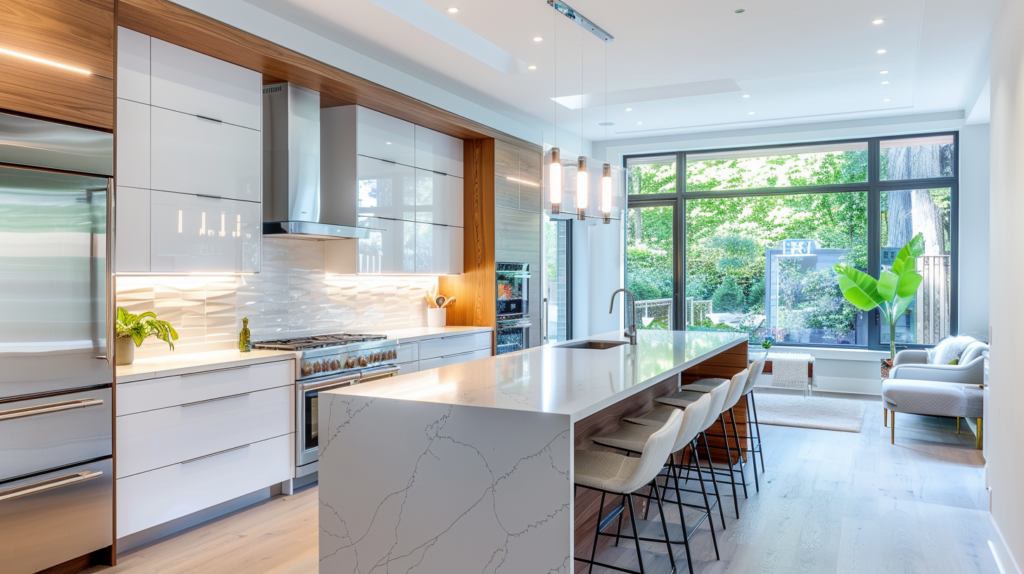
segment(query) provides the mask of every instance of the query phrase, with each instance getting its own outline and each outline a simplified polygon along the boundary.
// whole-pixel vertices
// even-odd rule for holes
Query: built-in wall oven
[[[532,325],[529,319],[529,283],[530,279],[529,264],[523,263],[497,262],[496,267],[496,311],[497,315],[496,342],[496,350],[499,355],[527,349],[529,345],[529,335]]]

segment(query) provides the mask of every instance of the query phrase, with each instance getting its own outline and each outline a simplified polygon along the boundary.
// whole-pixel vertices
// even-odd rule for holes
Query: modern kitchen
[[[9,0],[0,45],[0,446],[0,570],[5,574],[129,572],[514,572],[739,572],[746,530],[788,495],[770,474],[826,454],[776,443],[790,428],[759,423],[754,388],[761,399],[787,365],[766,340],[740,330],[692,323],[700,304],[675,287],[666,311],[625,287],[641,223],[634,161],[588,135],[591,122],[609,136],[608,107],[642,102],[608,89],[610,32],[560,0],[539,0],[525,13],[544,16],[528,47],[553,46],[552,58],[509,54],[463,25],[480,2],[359,0],[358,15],[372,36],[375,14],[428,35],[494,73],[528,78],[546,64],[543,91],[554,115],[542,121],[434,74],[418,73],[395,53],[359,51],[370,44],[335,39],[316,11],[342,9],[312,0]],[[831,350],[798,361],[797,379],[809,398],[819,391],[815,370],[835,397],[854,384],[876,384],[879,350]],[[688,255],[642,235],[671,265],[672,286],[684,282]],[[684,200],[657,194],[642,209],[683,209]],[[559,64],[558,51],[580,50],[577,69]],[[675,179],[654,179],[660,190],[676,187]]]

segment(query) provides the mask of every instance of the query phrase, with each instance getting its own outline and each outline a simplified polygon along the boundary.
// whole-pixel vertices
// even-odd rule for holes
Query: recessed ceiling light
[[[454,14],[460,11],[458,7],[449,7],[447,10],[449,13]]]
[[[625,111],[627,112],[631,112],[632,110],[632,108],[626,108]]]
[[[740,14],[745,12],[745,9],[741,8],[733,10],[736,14]]]
[[[880,25],[884,23],[886,21],[883,19],[876,19],[872,21],[872,24],[876,25]]]
[[[755,112],[751,111],[748,115],[755,115]]]
[[[876,53],[879,54],[884,54],[888,51],[885,49],[878,49]]]
[[[541,42],[543,41],[543,37],[537,36],[533,38],[534,43],[535,42]]]
[[[741,97],[746,98],[750,98],[750,95],[749,94],[745,94]]]
[[[642,122],[637,122],[637,125],[641,125],[644,123]]]
[[[890,72],[887,70],[884,70],[880,71],[880,74],[887,74]]]
[[[392,142],[386,142],[386,145],[392,145]]]
[[[536,70],[537,68],[537,66],[535,65],[531,65],[527,67],[529,68],[527,69],[532,70]]]
[[[883,98],[883,102],[890,102],[890,99],[889,98],[885,98],[884,100]]]
[[[884,85],[888,85],[890,82],[886,80],[887,81],[882,81],[881,84]]]

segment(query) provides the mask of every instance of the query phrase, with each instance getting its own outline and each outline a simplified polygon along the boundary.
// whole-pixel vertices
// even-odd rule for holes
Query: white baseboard
[[[989,547],[1000,570],[1001,574],[1024,574],[1009,549],[1004,537],[991,513],[988,515],[999,540],[989,541]]]

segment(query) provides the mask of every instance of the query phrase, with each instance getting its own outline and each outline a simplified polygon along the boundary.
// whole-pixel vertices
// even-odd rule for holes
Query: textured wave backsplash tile
[[[195,277],[117,277],[117,303],[132,313],[154,311],[162,319],[171,322],[179,334],[175,353],[200,352],[235,348],[243,317],[248,317],[253,341],[332,332],[367,332],[423,326],[427,323],[424,292],[436,285],[436,277],[328,276],[324,269],[324,242],[273,238],[264,238],[262,272],[255,275]],[[136,352],[139,358],[164,356],[171,353],[163,342],[150,339]]]

